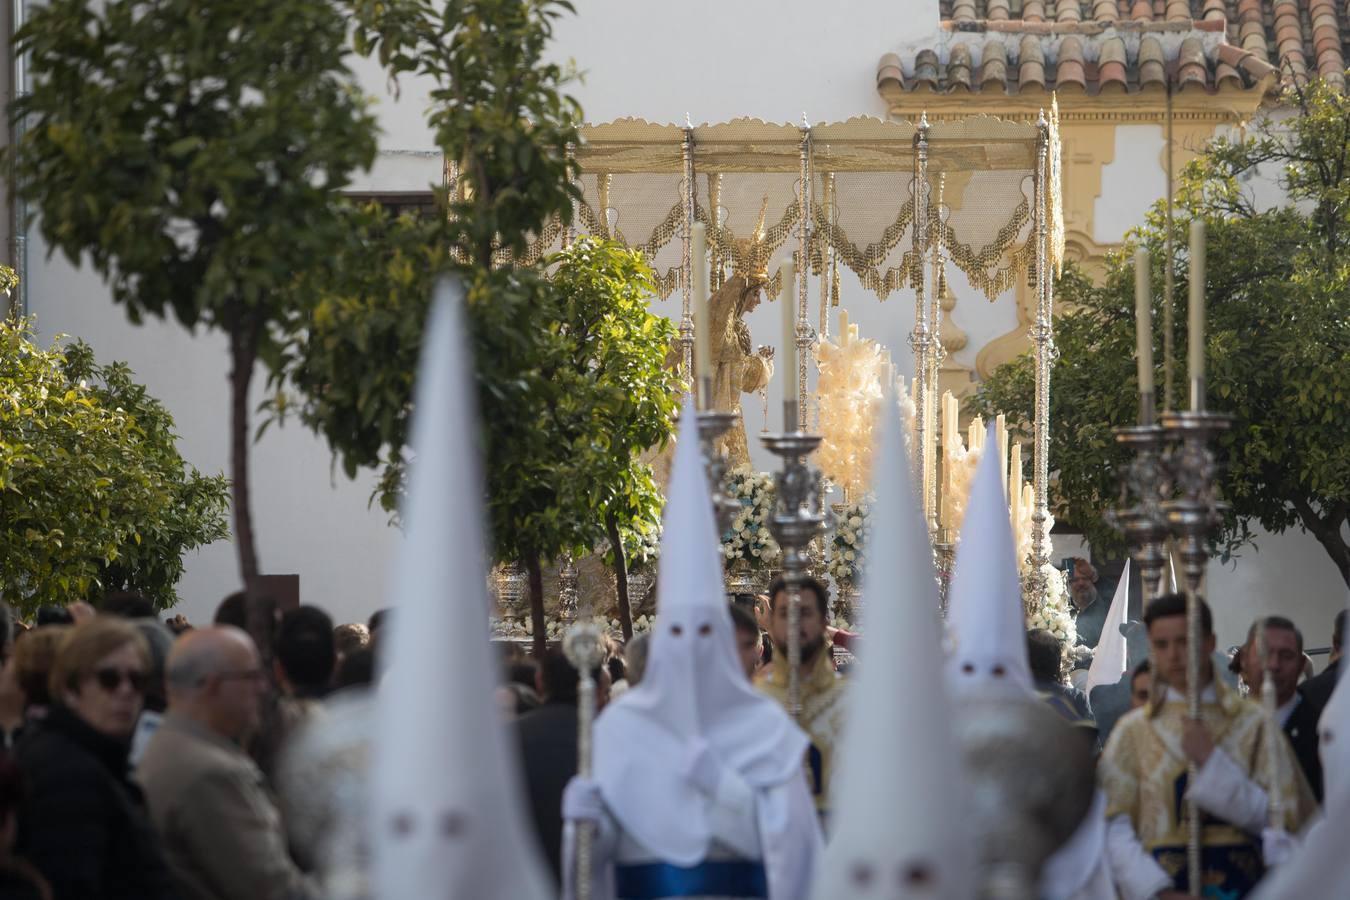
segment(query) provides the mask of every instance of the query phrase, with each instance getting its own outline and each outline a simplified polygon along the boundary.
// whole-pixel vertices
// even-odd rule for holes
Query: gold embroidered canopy
[[[736,259],[738,240],[752,236],[763,214],[763,244],[771,254],[795,237],[818,275],[831,254],[881,298],[915,281],[920,257],[934,246],[992,300],[1032,265],[1035,249],[1035,184],[1039,146],[1048,133],[1042,124],[978,117],[927,125],[927,162],[922,166],[917,150],[919,125],[868,118],[806,127],[743,119],[721,124],[681,127],[630,119],[584,127],[575,155],[580,168],[583,198],[574,227],[579,231],[607,236],[644,251],[658,276],[660,296],[667,296],[681,286],[685,262],[684,231],[689,221],[705,222],[714,265],[714,285],[726,267],[746,262]],[[927,233],[921,241],[914,240],[915,179],[925,181]],[[1043,195],[1051,218],[1060,207],[1053,183]],[[803,229],[799,186],[805,181],[809,218]],[[1053,163],[1057,170],[1058,141],[1050,122]],[[550,233],[549,245],[566,238]]]

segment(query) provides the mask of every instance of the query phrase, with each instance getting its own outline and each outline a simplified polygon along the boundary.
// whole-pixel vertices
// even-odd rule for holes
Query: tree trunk
[[[616,580],[617,607],[622,632],[625,642],[630,641],[633,635],[632,612],[629,591],[627,564],[622,539],[615,516],[611,513],[606,515],[606,527],[609,540],[615,560],[614,568]]]
[[[231,485],[235,538],[241,576],[247,596],[247,624],[268,673],[272,654],[273,608],[260,593],[259,572],[251,513],[249,469],[249,391],[257,356],[257,327],[251,321],[238,323],[230,330],[231,442]]]
[[[533,636],[533,651],[536,658],[542,660],[547,650],[547,629],[545,615],[542,568],[538,553],[527,553],[523,561],[528,574]]]
[[[1344,538],[1342,533],[1347,520],[1347,512],[1344,504],[1339,504],[1324,517],[1318,516],[1310,504],[1296,499],[1293,503],[1303,525],[1319,542],[1331,558],[1346,585],[1350,588],[1350,545]]]

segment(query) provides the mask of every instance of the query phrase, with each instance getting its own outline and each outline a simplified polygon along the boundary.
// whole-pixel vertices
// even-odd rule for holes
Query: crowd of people
[[[0,687],[0,723],[8,753],[0,766],[0,898],[191,898],[197,900],[318,897],[319,887],[298,857],[274,798],[277,763],[289,736],[318,714],[331,697],[372,684],[380,612],[367,624],[334,625],[322,610],[305,605],[277,617],[268,669],[245,625],[244,595],[235,593],[221,604],[211,627],[194,628],[179,616],[163,624],[149,604],[131,595],[112,595],[98,612],[80,603],[68,610],[45,609],[29,624],[5,612]],[[1263,722],[1255,706],[1238,698],[1258,692],[1265,677],[1274,682],[1278,719],[1298,767],[1285,787],[1293,829],[1312,815],[1324,792],[1317,723],[1337,681],[1345,612],[1333,621],[1331,659],[1322,674],[1308,678],[1302,634],[1290,619],[1273,615],[1254,622],[1245,642],[1207,676],[1206,692],[1230,720],[1212,729],[1223,738],[1188,735],[1180,719],[1173,724],[1187,758],[1203,766],[1220,747],[1230,751],[1207,796],[1215,818],[1260,835],[1267,806],[1255,733]],[[563,876],[566,793],[577,772],[578,673],[558,647],[538,661],[510,642],[501,644],[500,709],[518,741],[531,819],[559,890]],[[1117,731],[1097,728],[1089,696],[1072,685],[1072,649],[1045,630],[1025,634],[1034,690],[1060,716],[1091,733],[1102,755],[1106,794],[1132,798],[1112,806],[1124,846],[1157,838],[1138,804],[1140,781],[1156,777],[1155,793],[1170,791],[1170,772],[1150,770],[1147,743],[1161,732],[1128,718]],[[862,638],[827,626],[829,595],[825,585],[808,578],[801,586],[801,725],[806,734],[805,785],[821,822],[828,823],[835,750],[843,731],[848,666]],[[780,705],[787,705],[787,592],[781,579],[764,595],[736,595],[726,607],[738,650],[738,676]],[[1175,702],[1185,683],[1184,645],[1164,633],[1184,626],[1184,605],[1174,595],[1154,602],[1145,621],[1162,679],[1156,692],[1151,660],[1139,661],[1121,680],[1131,710]],[[598,710],[643,681],[651,636],[640,632],[626,645],[608,640],[604,662],[595,671]],[[1126,897],[1151,897],[1166,878],[1148,853],[1118,863],[1116,890]],[[1160,830],[1178,829],[1173,815]]]
[[[150,605],[136,595],[114,594],[97,611],[85,604],[41,611],[30,624],[3,613],[0,726],[8,752],[0,766],[0,898],[251,900],[303,900],[324,894],[278,804],[278,770],[290,737],[324,714],[326,704],[372,685],[382,611],[365,624],[336,625],[321,609],[306,605],[277,616],[266,654],[247,631],[243,593],[224,599],[211,626],[194,628],[179,615],[163,623]],[[1171,897],[1179,869],[1166,870],[1156,849],[1181,835],[1181,808],[1171,799],[1178,768],[1194,762],[1200,775],[1191,791],[1207,814],[1207,864],[1246,875],[1240,892],[1250,890],[1274,851],[1253,837],[1268,831],[1269,792],[1280,791],[1290,834],[1314,817],[1324,794],[1318,723],[1338,676],[1346,613],[1334,618],[1330,664],[1310,678],[1301,633],[1290,619],[1274,615],[1254,621],[1242,646],[1217,655],[1208,608],[1202,606],[1202,632],[1215,664],[1203,669],[1204,725],[1186,722],[1181,702],[1186,683],[1185,598],[1169,594],[1150,603],[1143,622],[1150,653],[1119,680],[1131,714],[1100,725],[1093,718],[1093,699],[1074,685],[1076,653],[1047,630],[1025,632],[1026,658],[1036,696],[1090,738],[1100,754],[1099,775],[1108,826],[1098,874],[1108,893],[1046,893],[1050,896]],[[517,740],[530,817],[558,891],[566,891],[569,822],[604,818],[600,787],[578,783],[578,673],[557,646],[536,661],[518,643],[500,643],[499,713]],[[830,596],[825,585],[809,577],[800,585],[801,794],[828,835],[837,747],[844,733],[849,665],[865,638],[828,626]],[[784,710],[788,705],[787,585],[779,578],[765,595],[736,595],[725,607],[737,650],[736,667],[721,675]],[[598,711],[645,681],[653,635],[641,632],[625,645],[607,637],[603,662],[594,671]],[[1277,719],[1293,764],[1273,787],[1260,734],[1266,718],[1251,700],[1268,677],[1274,686]],[[677,759],[670,768],[685,772],[699,763]],[[753,718],[755,703],[747,695],[741,715]],[[662,624],[680,614],[666,608]]]
[[[97,610],[85,603],[41,610],[31,623],[18,620],[7,608],[0,613],[0,719],[7,751],[0,766],[0,898],[44,900],[303,900],[322,896],[317,882],[296,857],[274,795],[278,764],[289,737],[321,712],[330,697],[370,685],[379,615],[366,624],[334,625],[323,610],[306,605],[277,615],[266,655],[245,629],[245,595],[239,592],[222,601],[210,626],[194,628],[178,615],[162,623],[151,603],[134,594],[109,595]]]

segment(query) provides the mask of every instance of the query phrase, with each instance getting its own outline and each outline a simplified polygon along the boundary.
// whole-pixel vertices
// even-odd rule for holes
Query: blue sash
[[[762,863],[738,860],[707,861],[691,867],[681,867],[663,863],[615,866],[616,894],[620,900],[656,900],[679,897],[731,897],[749,900],[768,898],[767,879]]]

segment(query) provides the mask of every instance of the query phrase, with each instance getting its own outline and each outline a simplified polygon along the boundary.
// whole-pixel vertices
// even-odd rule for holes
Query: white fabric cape
[[[705,859],[713,836],[705,798],[688,783],[683,769],[699,741],[706,741],[714,758],[756,790],[765,790],[803,776],[802,763],[809,741],[781,707],[751,686],[737,660],[712,507],[697,436],[696,414],[690,401],[683,410],[664,514],[657,615],[644,679],[606,709],[597,720],[594,739],[594,776],[607,806],[625,832],[662,861],[688,867]]]

